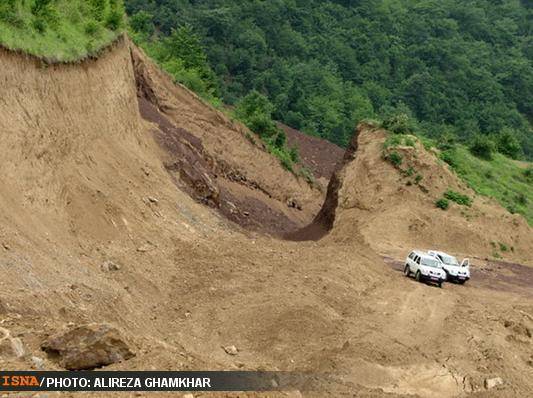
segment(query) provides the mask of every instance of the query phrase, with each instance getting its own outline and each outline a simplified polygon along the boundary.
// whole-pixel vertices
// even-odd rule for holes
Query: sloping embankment
[[[364,239],[376,252],[403,257],[412,248],[429,249],[439,249],[466,256],[475,256],[482,259],[502,256],[506,259],[532,265],[533,232],[521,215],[513,215],[489,198],[478,196],[454,175],[433,153],[427,151],[419,141],[414,148],[406,146],[393,149],[402,156],[402,164],[395,167],[383,158],[383,145],[388,133],[363,124],[358,129],[341,165],[330,183],[325,204],[312,224],[292,236],[296,240],[320,238],[330,232],[330,239],[344,241]],[[443,212],[434,205],[448,190],[465,193],[474,199],[472,206],[461,206],[452,202],[449,210]],[[504,252],[499,252],[502,245],[508,249]]]

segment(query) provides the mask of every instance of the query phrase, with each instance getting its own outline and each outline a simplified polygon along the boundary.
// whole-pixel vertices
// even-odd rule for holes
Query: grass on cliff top
[[[0,0],[0,44],[12,50],[18,50],[53,61],[63,62],[80,60],[96,52],[109,44],[122,33],[124,26],[124,11],[122,0]]]
[[[529,224],[533,226],[533,163],[516,161],[499,154],[494,154],[492,160],[484,160],[472,155],[468,149],[458,144],[455,148],[443,152],[441,158],[446,161],[457,174],[461,178],[478,194],[495,198],[500,204],[512,213],[518,213],[523,215]]]

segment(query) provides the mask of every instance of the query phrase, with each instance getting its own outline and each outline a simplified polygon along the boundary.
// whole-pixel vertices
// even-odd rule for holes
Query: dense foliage
[[[492,141],[497,142],[502,131],[519,143],[518,154],[514,147],[509,155],[518,156],[525,152],[530,159],[533,155],[533,136],[529,122],[533,117],[533,67],[532,2],[528,0],[305,0],[242,1],[230,0],[126,0],[126,5],[137,30],[154,39],[171,36],[174,29],[189,24],[199,36],[206,50],[210,66],[217,76],[217,89],[224,102],[233,104],[254,89],[267,96],[274,106],[274,117],[296,128],[319,135],[339,144],[346,144],[358,120],[373,117],[384,119],[392,115],[410,114],[420,130],[434,137],[454,133],[464,142],[480,134],[491,135]]]
[[[0,0],[0,43],[8,48],[22,50],[28,53],[58,61],[68,61],[77,60],[86,56],[109,44],[122,31],[124,24],[124,9],[123,0]]]

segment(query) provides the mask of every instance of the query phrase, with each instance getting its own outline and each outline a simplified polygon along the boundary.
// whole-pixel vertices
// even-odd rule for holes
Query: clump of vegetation
[[[471,153],[479,158],[486,160],[492,160],[496,147],[494,142],[487,136],[481,135],[476,135],[472,140],[469,145],[469,149]]]
[[[384,142],[383,147],[384,149],[393,148],[401,146],[413,147],[414,149],[416,146],[416,137],[412,136],[396,134],[389,134],[389,135]]]
[[[382,127],[387,130],[394,134],[412,134],[414,131],[414,127],[412,122],[409,116],[405,113],[397,113],[399,114],[394,114],[386,118],[382,123]]]
[[[2,0],[0,7],[0,43],[9,48],[19,50],[54,61],[73,61],[81,59],[108,45],[121,34],[125,27],[124,18],[124,6],[122,0],[92,0],[88,1],[76,0]]]
[[[510,128],[504,128],[497,137],[497,141],[496,143],[498,152],[499,152],[513,159],[517,159],[523,156],[523,151],[520,143],[517,138],[518,134]]]
[[[310,170],[306,167],[302,166],[299,171],[299,175],[303,177],[304,179],[309,185],[314,186],[316,185],[316,181],[314,176],[311,170]]]
[[[533,166],[530,166],[524,170],[523,171],[522,173],[526,180],[527,181],[531,183],[533,183]]]
[[[401,154],[399,152],[395,151],[390,151],[392,152],[386,153],[384,155],[384,159],[388,161],[394,166],[398,168],[399,167],[400,167],[403,162],[403,158]]]
[[[501,242],[499,242],[499,247],[501,252],[507,252],[509,251],[509,247],[505,244]]]
[[[446,198],[441,198],[435,202],[436,207],[441,209],[443,210],[447,210],[449,207],[449,200],[445,199]]]
[[[256,91],[253,91],[242,99],[237,105],[234,112],[235,117],[241,121],[254,132],[259,135],[266,145],[270,153],[271,153],[279,159],[284,168],[288,170],[293,171],[294,164],[299,162],[299,156],[297,148],[288,148],[286,144],[286,134],[275,123],[272,118],[273,107],[268,98]]]
[[[449,200],[461,205],[470,207],[472,204],[472,200],[469,196],[456,192],[452,190],[449,190],[444,193],[444,197]]]
[[[418,184],[416,185],[421,184],[419,183],[423,180],[423,176],[419,174],[417,174],[415,178],[415,184]]]

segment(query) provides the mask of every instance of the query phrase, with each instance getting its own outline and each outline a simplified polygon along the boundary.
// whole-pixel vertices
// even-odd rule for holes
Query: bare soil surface
[[[441,170],[422,149],[408,160],[424,172],[427,194],[417,186],[407,186],[401,173],[380,158],[384,132],[361,131],[353,157],[338,174],[326,216],[334,216],[330,232],[318,241],[288,241],[240,228],[220,212],[205,175],[216,182],[220,207],[226,190],[245,203],[234,203],[243,213],[248,200],[257,200],[273,212],[280,212],[300,227],[307,226],[320,210],[324,195],[284,170],[276,159],[246,139],[246,130],[171,81],[127,42],[120,42],[96,60],[79,65],[42,66],[18,54],[0,51],[0,134],[4,147],[0,163],[0,360],[1,369],[61,369],[61,363],[41,349],[44,341],[59,333],[87,323],[107,323],[118,329],[135,357],[104,367],[109,370],[282,370],[309,371],[325,375],[316,391],[295,391],[272,394],[193,394],[197,397],[289,396],[430,397],[533,397],[533,299],[529,293],[530,269],[511,264],[474,264],[473,280],[463,286],[448,284],[442,289],[417,283],[386,264],[381,254],[401,260],[423,235],[420,245],[483,258],[490,255],[490,241],[512,239],[514,251],[504,260],[527,265],[531,230],[496,206],[477,197],[468,220],[457,207],[445,214],[431,206],[440,186],[461,187],[453,175]],[[499,376],[503,384],[487,390],[485,381]],[[157,112],[139,103],[139,90]],[[301,211],[286,204],[292,199],[303,205]],[[235,345],[238,355],[229,355],[223,348]],[[119,266],[114,271],[104,266],[110,261]],[[97,396],[124,396],[120,394],[85,394]],[[260,216],[249,216],[261,225]]]
[[[310,170],[311,170],[316,178],[328,181],[335,171],[337,166],[344,156],[344,149],[326,140],[316,137],[308,135],[286,125],[279,123],[279,125],[286,133],[289,147],[294,147],[298,148],[302,163]]]

